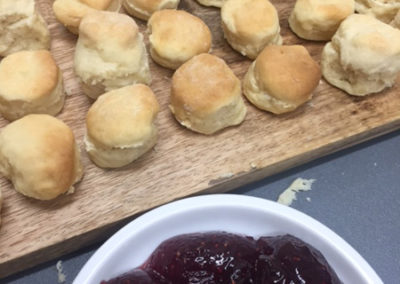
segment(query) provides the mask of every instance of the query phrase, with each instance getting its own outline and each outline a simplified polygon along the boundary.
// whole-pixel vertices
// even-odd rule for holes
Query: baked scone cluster
[[[169,107],[176,120],[186,128],[198,133],[210,135],[232,126],[238,126],[245,120],[247,109],[242,93],[250,103],[262,110],[277,114],[293,111],[311,99],[323,75],[328,82],[352,95],[360,96],[381,91],[393,85],[400,70],[400,30],[391,27],[400,25],[398,1],[368,0],[297,0],[288,20],[290,28],[297,36],[307,40],[328,41],[322,52],[321,68],[303,45],[283,45],[278,11],[269,0],[197,0],[201,5],[221,8],[221,26],[227,43],[237,52],[253,60],[242,82],[224,60],[212,54],[212,34],[206,23],[198,17],[178,8],[180,0],[55,0],[52,8],[56,17],[68,30],[78,35],[74,56],[74,70],[81,83],[83,93],[92,98],[86,119],[85,149],[92,162],[101,168],[115,168],[125,166],[138,159],[154,147],[158,138],[157,115],[161,109],[156,95],[151,88],[151,73],[148,56],[161,66],[174,70],[171,82]],[[0,173],[10,180],[17,191],[27,196],[44,200],[53,199],[61,194],[73,191],[73,185],[81,179],[83,174],[79,148],[70,127],[54,116],[61,112],[65,101],[62,73],[50,52],[50,35],[45,22],[38,12],[33,0],[0,1],[0,28],[6,32],[0,34],[0,56],[6,56],[0,63],[0,113],[11,122],[0,131]],[[148,48],[134,18],[147,21]],[[118,12],[122,5],[131,17]],[[370,15],[354,14],[355,10]]]

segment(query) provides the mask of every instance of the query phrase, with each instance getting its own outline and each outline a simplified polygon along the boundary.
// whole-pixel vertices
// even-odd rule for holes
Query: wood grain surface
[[[63,73],[67,97],[65,107],[58,117],[72,127],[81,149],[85,173],[83,180],[78,185],[74,194],[62,196],[53,201],[43,202],[24,197],[13,190],[12,184],[1,177],[0,187],[3,193],[2,224],[0,232],[0,278],[78,249],[95,241],[103,240],[133,216],[159,205],[187,196],[207,192],[223,192],[346,147],[399,128],[400,124],[400,100],[398,83],[394,88],[366,98],[351,97],[322,81],[316,91],[313,100],[293,113],[277,116],[259,110],[249,104],[247,117],[239,127],[230,128],[211,136],[197,134],[183,128],[176,122],[168,109],[171,71],[158,66],[150,60],[153,82],[151,86],[159,101],[162,109],[156,121],[160,130],[159,140],[155,148],[130,166],[115,170],[104,170],[96,167],[88,158],[83,146],[84,124],[86,113],[92,101],[83,95],[78,81],[73,72],[73,53],[77,37],[69,33],[55,18],[51,8],[53,0],[37,0],[40,10],[49,25],[52,36],[52,52]],[[251,62],[233,51],[224,40],[220,23],[219,9],[202,7],[193,0],[181,0],[180,8],[199,16],[209,25],[213,35],[213,53],[223,58],[241,80]],[[303,44],[318,62],[323,44],[300,40],[288,28],[287,19],[295,1],[277,1],[272,1],[279,13],[284,44]],[[137,21],[148,43],[145,22]],[[1,118],[0,127],[5,126],[8,122]]]

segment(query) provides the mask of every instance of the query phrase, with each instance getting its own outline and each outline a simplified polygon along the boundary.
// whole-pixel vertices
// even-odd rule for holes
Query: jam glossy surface
[[[290,235],[271,237],[262,237],[257,240],[251,237],[242,236],[223,232],[211,232],[209,233],[197,233],[180,235],[169,239],[160,244],[143,265],[125,274],[108,281],[102,281],[101,284],[218,284],[268,284],[329,284],[342,283],[319,251],[297,238]]]

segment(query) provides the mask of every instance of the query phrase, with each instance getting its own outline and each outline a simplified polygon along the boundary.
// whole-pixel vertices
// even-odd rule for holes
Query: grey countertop
[[[399,221],[400,213],[400,130],[390,134],[328,156],[235,190],[230,193],[249,195],[276,201],[280,193],[290,185],[292,181],[299,177],[316,180],[312,187],[313,191],[298,193],[298,199],[291,206],[313,217],[329,227],[343,238],[351,245],[368,261],[385,283],[390,284],[399,283],[400,275],[400,225]],[[83,265],[101,244],[100,243],[71,254],[16,275],[0,280],[0,283],[21,284],[54,284],[58,283],[56,263],[60,259],[63,263],[63,270],[66,275],[66,284],[71,283]]]

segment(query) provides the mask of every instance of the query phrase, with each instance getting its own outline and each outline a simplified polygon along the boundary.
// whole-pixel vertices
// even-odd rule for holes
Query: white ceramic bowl
[[[344,283],[371,284],[379,284],[383,282],[368,264],[350,245],[328,228],[310,217],[296,210],[271,201],[253,197],[228,194],[219,194],[194,197],[170,203],[155,209],[139,217],[124,227],[108,240],[89,260],[82,269],[73,283],[78,284],[99,284],[101,280],[106,280],[128,271],[142,264],[159,244],[168,238],[179,234],[196,232],[213,231],[224,231],[248,235],[256,237],[283,234],[291,234],[312,245],[322,253]]]

